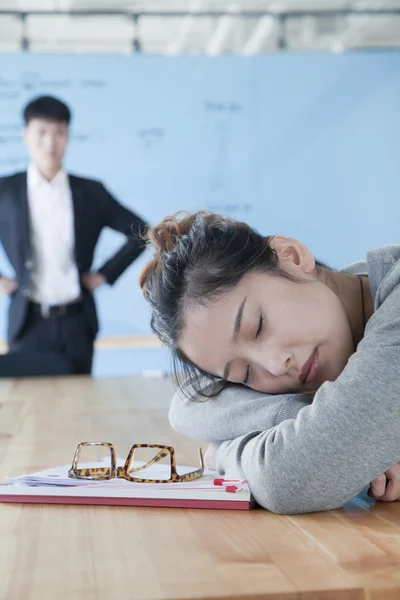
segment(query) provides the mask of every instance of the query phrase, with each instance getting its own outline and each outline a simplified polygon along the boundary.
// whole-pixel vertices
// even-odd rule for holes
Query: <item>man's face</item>
[[[67,123],[37,118],[31,119],[25,129],[24,138],[31,159],[40,170],[46,171],[59,169],[64,156],[69,137]]]

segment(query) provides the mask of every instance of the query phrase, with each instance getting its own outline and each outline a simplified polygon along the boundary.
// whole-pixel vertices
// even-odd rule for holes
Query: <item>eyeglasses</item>
[[[75,479],[94,480],[108,480],[116,478],[121,478],[131,482],[146,483],[164,483],[185,482],[192,481],[201,477],[204,472],[204,463],[202,449],[198,448],[201,467],[194,471],[181,475],[176,472],[176,460],[174,448],[170,446],[146,444],[136,444],[131,447],[123,467],[118,467],[115,449],[113,444],[105,442],[82,442],[77,445],[74,456],[71,468],[68,472],[68,476]],[[79,462],[79,457],[82,449],[91,446],[101,446],[110,450],[110,466],[105,467],[83,468],[78,468]],[[169,455],[170,478],[166,479],[146,479],[132,476],[131,473],[141,472]],[[155,449],[155,455],[147,462],[139,466],[133,466],[136,451],[145,448]]]

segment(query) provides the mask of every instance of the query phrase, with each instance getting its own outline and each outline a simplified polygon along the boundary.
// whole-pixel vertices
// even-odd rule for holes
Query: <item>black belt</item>
[[[44,318],[54,318],[66,315],[77,314],[83,311],[83,303],[80,301],[72,303],[57,305],[52,305],[50,306],[43,304],[33,302],[29,303],[32,309],[35,314],[40,314]]]

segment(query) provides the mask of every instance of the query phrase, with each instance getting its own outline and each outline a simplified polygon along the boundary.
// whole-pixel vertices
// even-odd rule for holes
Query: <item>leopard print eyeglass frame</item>
[[[176,458],[174,448],[170,446],[147,444],[136,444],[131,447],[123,467],[118,467],[115,449],[113,444],[106,442],[82,442],[77,445],[74,456],[71,468],[68,472],[68,476],[72,478],[97,481],[117,478],[121,478],[131,482],[144,483],[163,483],[186,482],[192,481],[201,477],[204,472],[204,462],[202,450],[199,446],[198,450],[201,467],[194,471],[181,475],[176,472]],[[78,468],[80,454],[83,448],[91,446],[101,446],[110,450],[111,459],[111,463],[109,467],[84,468]],[[161,480],[132,477],[131,473],[141,471],[149,467],[169,455],[170,459],[170,465],[171,471],[170,478]],[[136,449],[148,448],[155,449],[156,453],[152,459],[143,465],[138,467],[133,467],[133,465]]]

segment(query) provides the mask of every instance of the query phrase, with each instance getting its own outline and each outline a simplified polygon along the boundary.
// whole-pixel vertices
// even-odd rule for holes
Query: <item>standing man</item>
[[[61,165],[67,145],[71,112],[64,103],[54,97],[42,96],[29,103],[24,110],[25,129],[24,138],[30,157],[28,171],[0,178],[0,239],[7,255],[15,270],[15,280],[0,276],[0,292],[10,296],[8,335],[10,351],[56,352],[64,355],[78,374],[89,374],[91,370],[94,339],[99,329],[93,292],[105,283],[113,284],[124,271],[140,254],[144,248],[138,236],[146,224],[135,214],[117,202],[100,182],[67,174]],[[109,227],[126,235],[128,241],[96,272],[90,272],[95,248],[103,227]]]

